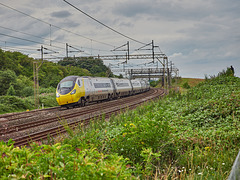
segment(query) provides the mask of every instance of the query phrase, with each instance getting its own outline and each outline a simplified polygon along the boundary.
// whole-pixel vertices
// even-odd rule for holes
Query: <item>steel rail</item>
[[[58,118],[48,118],[48,120],[46,120],[46,125],[50,120],[55,121],[59,121],[59,118],[66,119],[77,117],[84,115],[87,116],[80,120],[68,123],[68,127],[75,128],[77,124],[81,123],[84,125],[88,124],[90,120],[96,117],[102,117],[103,114],[105,114],[105,117],[109,117],[113,114],[115,114],[124,109],[129,108],[127,109],[132,109],[139,105],[140,104],[146,101],[151,100],[160,96],[163,96],[165,92],[161,90],[161,91],[158,89],[150,93],[139,94],[143,96],[135,96],[132,98],[127,99],[127,98],[122,99],[116,104],[117,101],[108,101],[111,102],[105,105],[100,105],[105,108],[98,109],[100,108],[98,106],[91,108],[86,113],[82,113],[88,108],[85,108],[81,109],[81,111],[74,114],[67,114],[62,116]],[[61,124],[61,125],[44,130],[44,131],[33,133],[29,135],[13,139],[15,142],[15,146],[21,146],[26,145],[30,142],[35,141],[40,141],[47,138],[50,134],[50,136],[55,136],[61,133],[65,133],[66,131],[63,124]],[[32,128],[29,126],[25,128]],[[112,105],[115,103],[115,106]],[[125,101],[124,105],[123,101]],[[42,121],[44,120],[40,120],[38,121]]]

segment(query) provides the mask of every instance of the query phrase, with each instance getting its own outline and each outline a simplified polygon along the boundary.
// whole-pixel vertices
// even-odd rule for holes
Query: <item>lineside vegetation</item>
[[[47,178],[52,179],[155,179],[227,179],[234,161],[239,151],[240,137],[240,78],[235,77],[222,72],[219,76],[210,78],[194,87],[189,89],[188,92],[183,94],[171,92],[168,97],[152,102],[146,104],[132,111],[127,111],[117,116],[112,116],[108,121],[103,118],[93,120],[90,126],[86,128],[79,124],[77,130],[71,130],[66,124],[65,127],[68,131],[68,137],[57,142],[53,140],[49,139],[49,145],[42,145],[41,142],[33,143],[30,148],[14,148],[13,142],[4,143],[0,142],[0,178],[5,179],[14,178],[19,179],[23,178],[30,179],[43,179]]]

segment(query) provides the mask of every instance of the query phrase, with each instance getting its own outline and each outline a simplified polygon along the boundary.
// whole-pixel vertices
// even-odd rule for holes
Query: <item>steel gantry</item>
[[[161,53],[156,53],[152,54],[146,54],[128,55],[130,54],[122,55],[115,55],[97,56],[93,56],[93,58],[104,60],[113,60],[111,61],[118,60],[124,60],[123,64],[124,63],[127,63],[127,60],[147,60],[152,58],[153,62],[157,60],[163,66],[159,68],[154,68],[128,69],[123,67],[123,69],[112,70],[112,71],[117,72],[125,72],[131,79],[138,78],[148,78],[150,81],[150,78],[158,78],[162,79],[162,85],[167,88],[171,85],[171,80],[173,76],[178,77],[179,69],[173,66],[173,63],[168,61],[168,57],[165,54]]]

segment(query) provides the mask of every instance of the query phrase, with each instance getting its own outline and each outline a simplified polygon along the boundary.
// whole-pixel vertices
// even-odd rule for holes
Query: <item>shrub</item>
[[[16,93],[14,87],[11,85],[8,90],[7,93],[8,96],[12,96],[16,95]]]
[[[183,84],[183,88],[188,89],[190,89],[190,84],[189,86],[188,82],[186,82]]]
[[[74,147],[68,144],[62,144],[58,143],[51,146],[49,145],[40,145],[37,143],[33,143],[30,148],[24,147],[20,148],[16,147],[15,149],[11,141],[7,143],[0,142],[0,152],[1,158],[0,165],[1,169],[0,178],[3,179],[68,179],[97,179],[133,179],[131,174],[131,170],[127,166],[127,160],[115,154],[109,155],[104,154],[99,152],[94,148],[86,149],[82,149]]]
[[[35,95],[34,94],[34,92],[33,87],[26,86],[28,87],[24,87],[20,92],[20,96],[23,97],[27,97]]]

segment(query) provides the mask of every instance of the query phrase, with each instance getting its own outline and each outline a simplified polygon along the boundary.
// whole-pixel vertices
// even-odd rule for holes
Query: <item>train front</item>
[[[78,102],[79,98],[77,98],[77,85],[76,81],[78,77],[79,76],[69,76],[67,77],[66,77],[60,81],[57,87],[56,94],[56,99],[59,105],[63,106],[66,105],[73,104]]]

